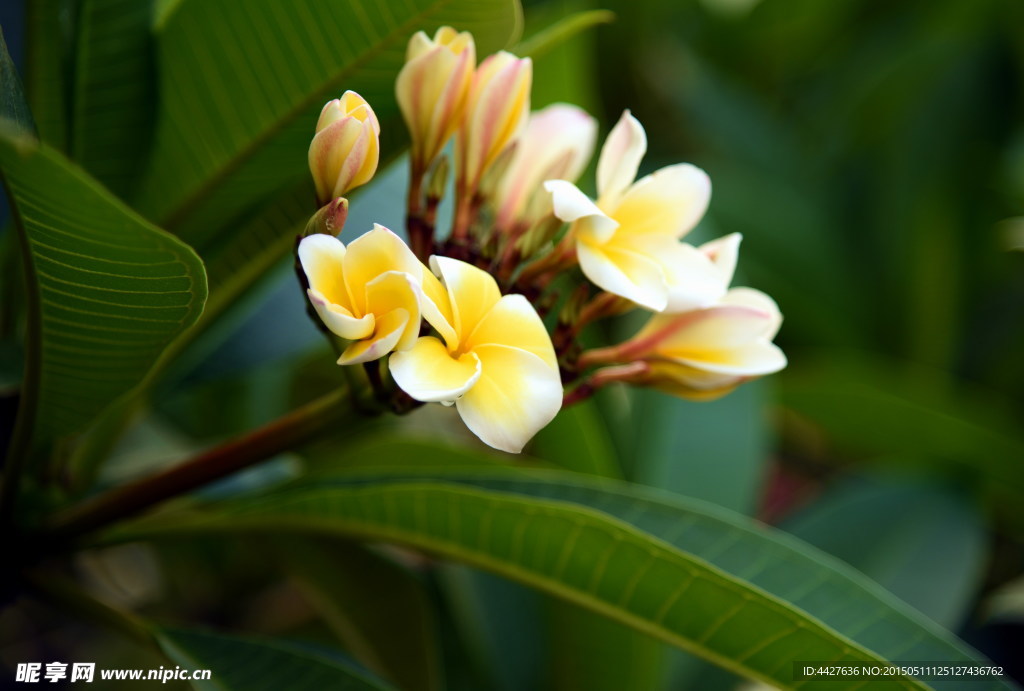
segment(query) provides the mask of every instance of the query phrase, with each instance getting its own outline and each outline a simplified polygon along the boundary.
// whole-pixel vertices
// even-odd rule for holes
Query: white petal
[[[741,233],[733,233],[702,244],[699,249],[707,255],[718,268],[726,278],[726,286],[732,281],[738,260],[738,253],[742,238]]]
[[[674,359],[685,358],[710,361],[719,358],[717,353],[743,347],[756,341],[767,341],[767,335],[773,325],[773,316],[758,309],[736,305],[721,305],[703,310],[675,315],[658,315],[644,330],[655,329],[668,324],[671,319],[681,326],[661,342],[657,349],[659,353]]]
[[[584,194],[572,183],[564,180],[549,180],[544,183],[545,189],[552,194],[552,202],[555,216],[561,220],[570,223],[586,219],[587,234],[591,236],[595,242],[607,242],[613,234],[618,224],[610,218],[588,197]]]
[[[668,305],[668,286],[663,272],[658,263],[643,255],[618,248],[609,251],[607,247],[598,247],[582,242],[577,242],[577,257],[582,270],[589,280],[604,290],[626,298],[645,308],[660,312]]]
[[[398,386],[416,400],[427,402],[440,402],[456,400],[476,384],[481,375],[480,359],[474,353],[467,353],[454,359],[439,339],[430,336],[421,338],[408,350],[392,354],[389,360],[390,372]]]
[[[716,303],[725,293],[728,286],[729,277],[702,251],[688,244],[665,238],[660,242],[648,244],[644,248],[646,254],[656,260],[664,272],[668,286],[668,301],[665,312],[680,312],[708,307]]]
[[[333,333],[343,338],[351,340],[358,340],[364,338],[373,332],[375,323],[374,315],[368,314],[360,318],[356,318],[345,308],[329,301],[320,293],[312,289],[308,289],[307,294],[315,310],[327,328]]]
[[[478,347],[474,352],[479,356],[482,367],[480,378],[466,394],[456,402],[458,411],[471,431],[491,447],[517,454],[533,436],[553,419],[561,407],[563,392],[559,374],[540,358],[520,349],[491,345]]]
[[[762,311],[770,316],[770,323],[766,331],[766,338],[771,339],[777,334],[782,322],[782,316],[777,304],[770,296],[756,289],[741,287],[730,289],[720,300],[718,304],[729,305],[735,305],[747,307]]]
[[[608,136],[602,148],[597,167],[597,177],[598,195],[600,199],[613,198],[625,191],[635,179],[640,163],[647,149],[646,134],[641,124],[626,109]]]

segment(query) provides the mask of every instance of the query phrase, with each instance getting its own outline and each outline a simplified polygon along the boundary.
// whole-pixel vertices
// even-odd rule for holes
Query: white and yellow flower
[[[445,26],[438,29],[432,39],[420,30],[409,41],[405,63],[396,80],[396,97],[412,139],[411,154],[414,169],[423,172],[438,155],[462,121],[475,67],[475,48],[473,37],[467,32],[457,32],[451,27]]]
[[[714,306],[682,313],[653,315],[646,325],[630,340],[620,345],[584,354],[582,362],[593,364],[604,362],[644,362],[648,366],[628,382],[653,387],[684,398],[699,400],[709,400],[726,394],[744,381],[779,371],[787,365],[785,354],[772,342],[781,324],[782,317],[775,302],[762,292],[748,288],[734,288],[726,293]]]
[[[351,342],[339,358],[338,364],[347,365],[375,360],[392,351],[411,347],[419,334],[421,315],[421,281],[426,270],[401,239],[387,228],[376,224],[374,229],[351,242],[347,248],[336,236],[316,234],[301,239],[297,254],[309,285],[307,294],[322,322],[332,333]]]
[[[551,196],[541,187],[544,181],[552,179],[576,180],[590,160],[596,143],[597,125],[596,120],[579,107],[566,104],[554,104],[531,114],[525,130],[518,140],[510,162],[502,177],[495,194],[496,212],[495,224],[499,229],[530,228],[552,212]]]
[[[379,158],[379,141],[380,127],[377,118],[369,104],[354,91],[346,91],[341,98],[329,101],[322,109],[308,153],[308,162],[315,184],[318,201],[322,205],[369,181],[375,173]]]
[[[626,110],[609,135],[600,154],[597,173],[598,200],[594,203],[568,180],[550,180],[544,185],[552,194],[555,216],[570,224],[579,265],[587,277],[599,287],[653,311],[677,312],[711,305],[725,293],[732,278],[739,235],[699,249],[679,240],[697,225],[707,209],[712,188],[706,173],[689,163],[665,167],[634,182],[642,158],[646,152],[646,135],[640,123]]]
[[[554,418],[561,406],[563,393],[556,356],[545,327],[531,304],[522,295],[501,295],[495,280],[487,273],[467,263],[445,257],[431,257],[431,266],[441,281],[424,276],[424,316],[440,335],[420,337],[410,349],[391,355],[389,368],[397,384],[417,401],[453,403],[470,430],[491,447],[517,454],[532,436]]]

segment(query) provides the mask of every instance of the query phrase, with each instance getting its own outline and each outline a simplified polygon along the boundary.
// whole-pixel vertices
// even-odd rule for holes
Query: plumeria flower
[[[499,229],[529,228],[552,212],[551,197],[540,187],[544,181],[555,178],[575,181],[589,162],[596,144],[597,126],[595,119],[577,106],[559,103],[551,105],[531,114],[525,130],[518,140],[510,162],[503,174],[495,195],[497,210],[495,224]]]
[[[430,265],[442,281],[424,276],[424,316],[440,335],[420,337],[411,348],[390,356],[390,371],[397,384],[414,399],[426,402],[454,403],[469,429],[489,446],[517,454],[535,433],[553,419],[561,407],[563,391],[554,349],[544,325],[531,304],[522,295],[502,295],[491,275],[469,264],[451,258],[433,256]]]
[[[570,224],[578,261],[585,275],[599,287],[653,311],[677,312],[711,305],[724,294],[732,279],[738,236],[714,249],[714,257],[707,248],[699,249],[680,241],[702,218],[709,203],[711,187],[707,174],[691,164],[678,164],[663,168],[634,182],[642,158],[646,152],[646,135],[640,123],[626,110],[610,133],[601,151],[597,172],[598,200],[594,202],[567,180],[549,180],[544,186],[552,194],[555,216]]]
[[[354,91],[346,91],[341,98],[329,101],[322,109],[308,153],[309,166],[315,183],[318,201],[322,205],[369,181],[373,176],[378,165],[380,125],[370,105]]]
[[[781,324],[782,318],[776,303],[762,292],[748,288],[733,288],[712,307],[682,313],[653,315],[646,325],[632,338],[621,345],[584,354],[582,362],[642,362],[648,365],[628,381],[657,388],[684,398],[706,400],[724,395],[744,381],[781,370],[787,365],[785,354],[772,342]]]
[[[410,348],[418,337],[421,317],[421,281],[426,269],[400,238],[387,228],[376,224],[373,229],[345,246],[338,238],[323,233],[302,238],[298,250],[299,261],[309,284],[307,294],[322,322],[333,333],[351,342],[339,358],[338,364],[347,365],[375,360],[392,351]]]

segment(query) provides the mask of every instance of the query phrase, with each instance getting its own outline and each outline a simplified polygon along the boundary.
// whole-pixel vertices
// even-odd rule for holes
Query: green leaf
[[[361,546],[343,541],[290,536],[273,544],[283,559],[284,567],[298,582],[301,588],[346,646],[365,666],[409,691],[427,691],[441,688],[439,660],[434,615],[422,584],[412,572],[389,559]]]
[[[113,539],[136,539],[214,531],[322,532],[409,545],[498,573],[601,613],[748,676],[790,688],[792,660],[916,660],[967,661],[978,657],[954,638],[848,567],[792,538],[703,502],[666,497],[620,483],[587,481],[562,473],[477,472],[471,474],[363,476],[316,481],[250,500],[209,507],[194,514],[150,518],[112,535]],[[922,688],[917,681],[893,678],[892,688]]]
[[[47,440],[77,432],[107,406],[140,384],[169,342],[197,320],[206,297],[206,280],[201,261],[186,245],[140,218],[84,173],[46,145],[0,128],[0,164],[24,249],[27,271],[34,287],[30,295],[30,350],[25,402],[36,410],[36,439]]]
[[[78,29],[73,103],[71,147],[72,157],[108,188],[123,199],[131,198],[152,139],[156,109],[156,86],[153,38],[151,27],[152,0],[83,0],[78,11]]]
[[[394,80],[403,62],[408,39],[418,30],[432,31],[445,23],[474,33],[481,56],[505,46],[517,36],[522,12],[516,0],[409,0],[401,5],[350,0],[331,3],[303,0],[284,5],[274,0],[259,0],[242,4],[229,0],[182,0],[163,10],[158,27],[157,55],[161,107],[153,156],[140,192],[139,205],[150,217],[160,219],[202,251],[211,239],[211,233],[255,202],[295,186],[308,176],[305,154],[322,104],[348,88],[357,91],[371,103],[381,121],[384,150],[406,139],[394,95]]]
[[[70,0],[35,0],[23,4],[25,8],[25,31],[26,45],[24,70],[26,93],[29,105],[41,139],[59,150],[66,151],[68,139],[68,90],[70,82],[67,76],[67,66],[72,38]]]
[[[17,131],[35,135],[35,125],[26,103],[23,88],[15,67],[8,53],[2,30],[0,30],[0,116],[11,122]]]
[[[527,56],[537,58],[564,43],[578,34],[601,24],[606,24],[615,20],[615,14],[607,10],[590,10],[575,13],[565,17],[537,32],[520,42],[515,49],[516,55]]]
[[[622,474],[620,465],[600,414],[593,401],[587,401],[561,411],[551,423],[538,433],[531,444],[530,452],[534,455],[564,466],[568,469],[603,477],[620,478]]]
[[[1024,497],[1024,442],[1012,406],[988,392],[975,391],[962,384],[956,384],[943,372],[835,350],[816,358],[804,357],[799,365],[780,379],[783,404],[827,430],[831,442],[844,452],[867,457],[885,456],[882,461],[923,463],[932,471],[942,466],[971,481],[980,483],[1002,506],[1016,508]]]
[[[160,647],[175,663],[189,670],[210,670],[210,681],[194,681],[192,687],[201,691],[278,691],[283,688],[292,691],[335,689],[339,691],[385,690],[391,688],[358,669],[332,651],[276,640],[233,636],[177,629],[156,629],[155,634]]]
[[[955,630],[961,625],[982,584],[984,564],[988,563],[985,526],[977,510],[960,494],[924,481],[872,476],[861,480],[845,482],[825,492],[811,504],[785,520],[780,526],[792,534],[854,566],[903,600],[945,627]]]

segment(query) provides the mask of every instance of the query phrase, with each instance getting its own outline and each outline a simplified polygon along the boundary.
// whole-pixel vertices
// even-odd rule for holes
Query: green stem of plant
[[[327,429],[337,430],[340,420],[354,409],[347,390],[338,390],[322,397],[256,430],[201,453],[172,468],[128,482],[82,502],[54,515],[48,527],[48,537],[61,541],[70,540],[136,514],[251,466],[312,439]]]
[[[156,642],[151,631],[142,620],[133,613],[116,608],[91,596],[70,580],[47,573],[30,572],[25,576],[28,589],[48,604],[58,607],[61,612],[68,612],[79,617],[118,632],[139,643],[156,648]]]

